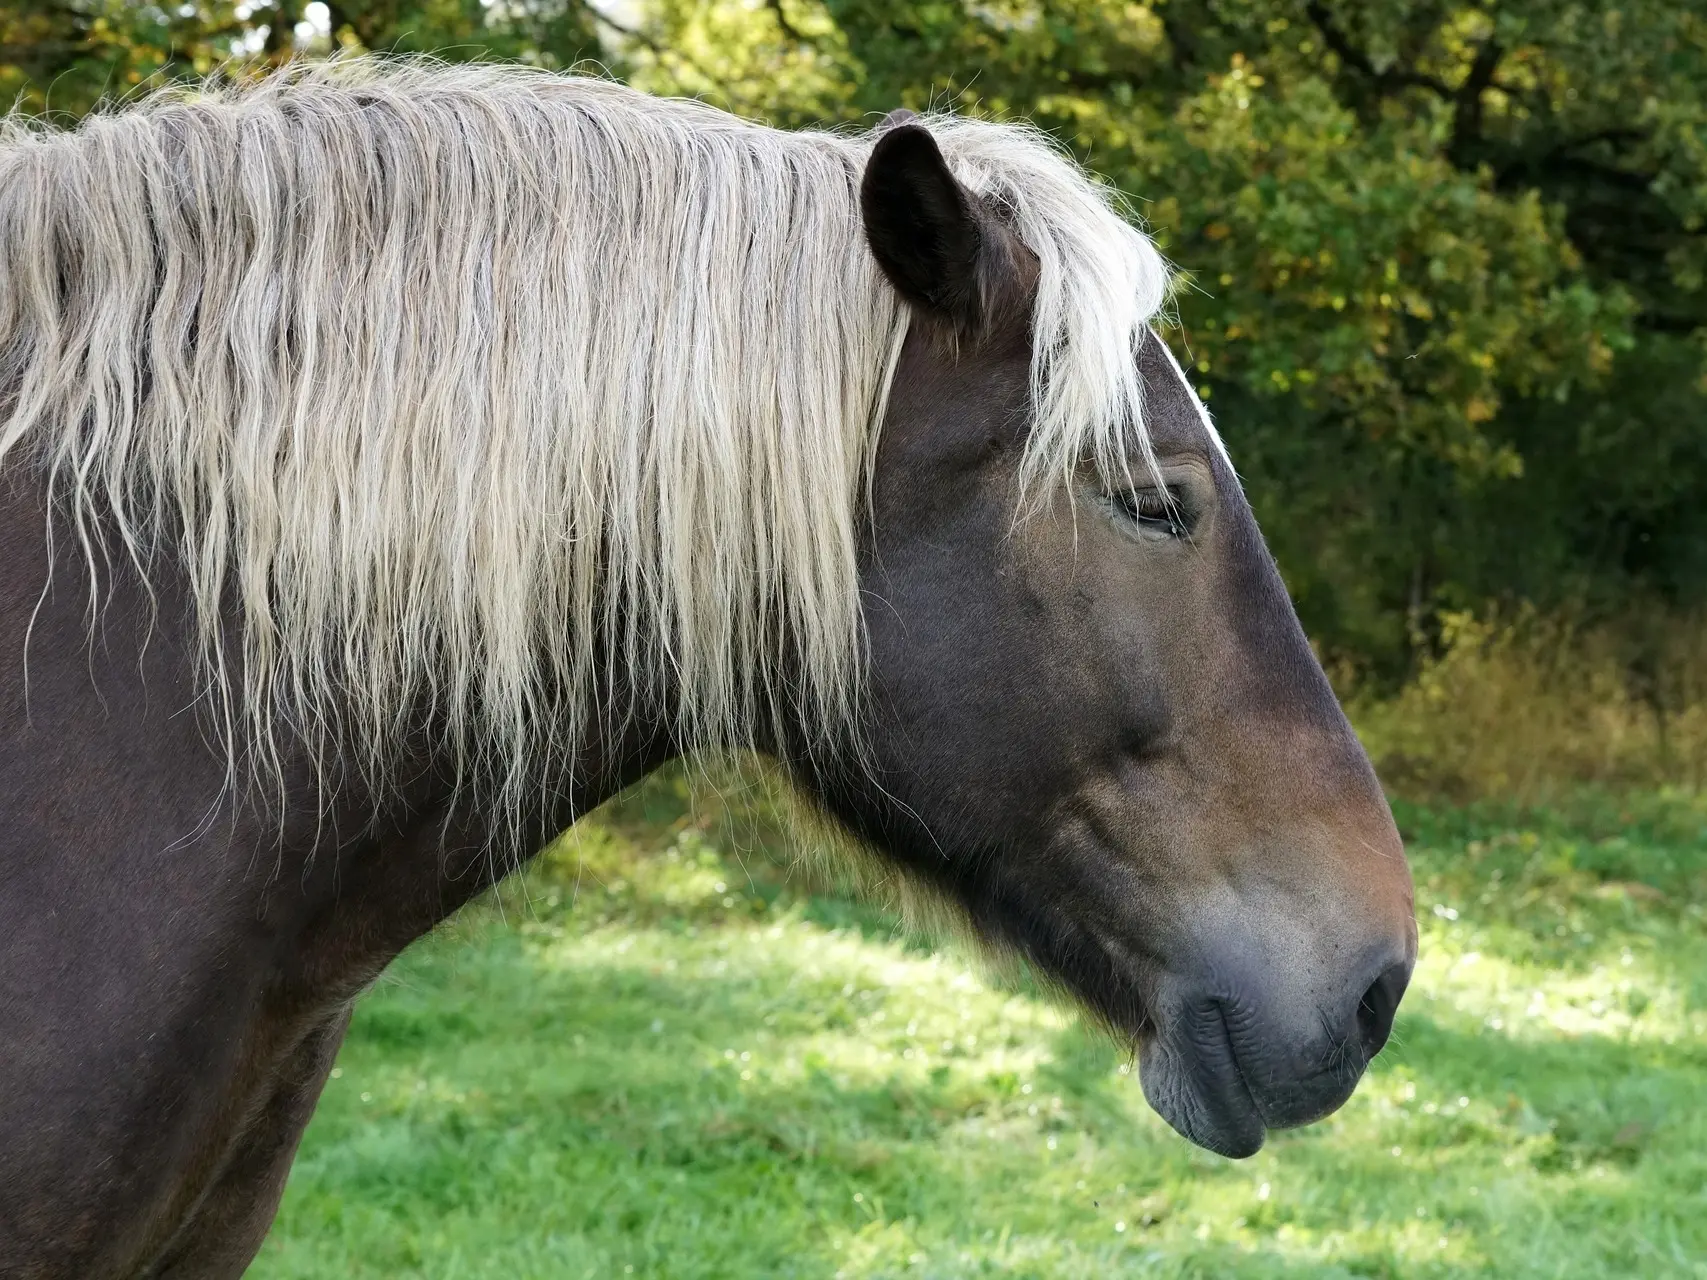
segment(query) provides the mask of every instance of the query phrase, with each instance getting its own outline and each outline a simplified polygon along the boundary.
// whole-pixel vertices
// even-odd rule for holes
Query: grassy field
[[[1070,1011],[1016,982],[996,984],[960,952],[903,937],[883,914],[787,886],[713,819],[693,820],[681,780],[672,778],[586,823],[527,876],[411,950],[363,1002],[254,1274],[261,1277],[1234,1276],[1702,1276],[1707,1264],[1707,803],[1680,796],[1588,803],[1572,814],[1400,810],[1418,880],[1423,957],[1392,1042],[1350,1104],[1323,1125],[1275,1137],[1256,1158],[1235,1163],[1190,1148],[1147,1110],[1130,1064]]]

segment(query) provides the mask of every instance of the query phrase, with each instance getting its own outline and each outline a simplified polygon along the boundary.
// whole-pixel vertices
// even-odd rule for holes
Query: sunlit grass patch
[[[1277,1136],[1251,1161],[1231,1162],[1190,1148],[1147,1110],[1125,1055],[1060,1004],[982,973],[960,953],[904,937],[881,914],[788,886],[738,850],[718,820],[693,821],[668,781],[556,850],[535,875],[411,951],[363,1003],[255,1275],[267,1276],[1461,1276],[1700,1275],[1707,1269],[1707,1048],[1701,811],[1681,798],[1630,814],[1521,815],[1400,810],[1417,872],[1424,957],[1389,1049],[1349,1105],[1320,1126]]]

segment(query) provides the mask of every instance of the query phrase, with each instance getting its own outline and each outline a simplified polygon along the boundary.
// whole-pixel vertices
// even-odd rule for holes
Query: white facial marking
[[[1207,407],[1199,397],[1167,343],[1158,339],[1167,360],[1191,401],[1197,409],[1203,425],[1217,449],[1230,468],[1236,470],[1224,443],[1213,423]]]

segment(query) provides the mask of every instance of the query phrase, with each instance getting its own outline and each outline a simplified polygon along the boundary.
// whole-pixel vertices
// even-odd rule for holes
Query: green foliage
[[[242,51],[252,33],[247,23],[237,17],[238,5],[222,0],[185,6],[128,3],[124,0],[49,0],[41,5],[0,5],[0,100],[28,113],[47,114],[63,120],[79,117],[104,97],[121,97],[158,78],[204,75]],[[254,47],[266,45],[265,35]]]
[[[322,56],[345,51],[428,53],[447,59],[500,58],[564,68],[590,62],[618,71],[622,63],[601,40],[601,32],[621,34],[579,0],[486,4],[476,0],[279,0],[271,4],[232,0],[139,3],[135,0],[40,0],[25,7],[0,5],[0,99],[26,113],[73,121],[104,100],[121,99],[170,80],[221,74],[249,76],[297,56]]]
[[[362,1005],[288,1186],[281,1216],[252,1273],[260,1277],[399,1277],[764,1276],[1574,1277],[1698,1275],[1707,1237],[1698,1202],[1707,1170],[1704,908],[1707,892],[1707,810],[1692,798],[1575,798],[1571,812],[1398,808],[1418,878],[1423,959],[1391,1044],[1350,1103],[1326,1123],[1275,1137],[1254,1160],[1233,1163],[1188,1147],[1145,1107],[1126,1058],[1057,1003],[983,974],[961,954],[904,938],[895,922],[782,878],[768,848],[735,838],[769,824],[731,820],[703,794],[694,817],[679,775],[666,776],[581,826],[528,875],[410,952]]]

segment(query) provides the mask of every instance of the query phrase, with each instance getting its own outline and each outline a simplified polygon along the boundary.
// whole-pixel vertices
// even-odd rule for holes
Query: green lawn
[[[669,778],[582,827],[529,875],[410,951],[365,1000],[301,1152],[276,1226],[252,1274],[263,1277],[1160,1276],[1707,1276],[1707,803],[1680,797],[1587,804],[1575,816],[1400,810],[1418,879],[1423,958],[1391,1043],[1349,1105],[1324,1124],[1275,1138],[1251,1161],[1231,1162],[1190,1148],[1147,1110],[1129,1063],[1072,1012],[1020,984],[997,985],[959,950],[900,938],[888,917],[742,869],[759,861],[717,822],[688,820],[682,782]]]

